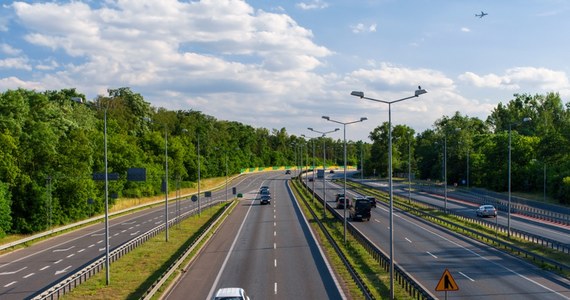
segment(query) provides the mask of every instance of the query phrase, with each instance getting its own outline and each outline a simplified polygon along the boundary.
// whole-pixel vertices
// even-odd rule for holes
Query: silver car
[[[496,208],[492,205],[481,205],[476,211],[476,215],[482,217],[495,217],[497,216],[497,212]]]

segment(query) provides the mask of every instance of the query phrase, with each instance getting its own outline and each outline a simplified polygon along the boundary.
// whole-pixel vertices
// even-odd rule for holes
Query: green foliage
[[[11,209],[11,196],[8,188],[8,184],[0,182],[0,237],[4,237],[7,233],[11,231],[12,224]]]

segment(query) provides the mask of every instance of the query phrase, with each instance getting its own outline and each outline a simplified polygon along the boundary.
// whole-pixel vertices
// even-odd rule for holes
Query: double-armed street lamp
[[[403,101],[409,99],[418,97],[423,94],[427,93],[427,91],[418,86],[418,89],[414,93],[414,95],[396,100],[390,101],[380,100],[367,97],[364,96],[364,92],[360,91],[352,91],[350,95],[364,99],[383,103],[388,104],[389,110],[389,143],[388,150],[389,156],[388,160],[389,168],[389,194],[390,210],[389,214],[390,220],[390,287],[390,299],[394,299],[394,277],[393,273],[394,265],[394,254],[393,225],[393,193],[392,170],[392,137],[391,114],[391,104]]]
[[[347,174],[347,157],[346,132],[346,125],[352,124],[364,121],[368,119],[366,117],[362,117],[358,120],[353,121],[349,122],[343,122],[331,119],[330,117],[326,116],[322,116],[322,118],[328,121],[343,125],[344,137],[344,185],[343,189],[344,201],[343,209],[344,227],[344,241],[346,244],[346,238],[347,220],[346,216],[347,200],[346,188]]]
[[[333,129],[335,130],[328,131],[324,131],[326,132],[316,130],[310,127],[307,129],[316,133],[319,133],[323,139],[323,210],[323,219],[325,219],[326,215],[326,182],[325,178],[326,162],[326,152],[325,143],[326,143],[325,139],[324,139],[327,134],[335,132],[341,130],[338,128]]]
[[[521,120],[521,121],[509,123],[508,140],[508,213],[507,222],[508,231],[507,233],[509,238],[511,234],[511,134],[512,126],[514,125],[518,125],[524,122],[528,122],[531,121],[531,117],[526,117]]]

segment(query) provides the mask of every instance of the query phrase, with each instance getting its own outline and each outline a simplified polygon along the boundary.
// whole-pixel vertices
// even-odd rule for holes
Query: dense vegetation
[[[101,213],[104,209],[104,182],[92,180],[92,173],[104,173],[104,120],[107,115],[108,173],[119,173],[119,180],[110,181],[111,206],[116,197],[142,197],[160,194],[165,171],[166,137],[168,149],[168,178],[169,188],[194,186],[197,181],[199,168],[201,178],[224,176],[227,170],[232,175],[246,168],[294,165],[302,156],[304,165],[322,165],[323,141],[326,146],[327,164],[343,165],[343,141],[319,138],[308,140],[288,133],[284,130],[256,128],[236,122],[217,120],[198,111],[173,111],[153,107],[140,95],[126,88],[108,90],[108,94],[89,101],[74,89],[39,92],[20,89],[6,91],[0,95],[0,234],[36,232]],[[485,122],[456,113],[453,117],[443,117],[435,123],[433,128],[416,135],[414,130],[404,125],[394,126],[394,174],[406,174],[408,169],[408,152],[410,148],[412,172],[416,178],[440,180],[442,171],[442,143],[446,140],[448,183],[461,183],[466,177],[466,159],[469,155],[469,185],[486,187],[501,191],[507,189],[508,125],[529,116],[533,121],[512,125],[512,190],[539,191],[543,189],[543,169],[547,169],[547,192],[562,202],[568,202],[567,192],[570,188],[569,162],[566,151],[570,135],[568,107],[564,108],[557,93],[544,96],[517,95],[505,106],[500,104]],[[357,165],[363,156],[365,174],[387,176],[387,124],[383,123],[370,134],[372,144],[349,141],[347,147],[348,165]],[[126,175],[128,168],[147,168],[147,182],[128,181]]]

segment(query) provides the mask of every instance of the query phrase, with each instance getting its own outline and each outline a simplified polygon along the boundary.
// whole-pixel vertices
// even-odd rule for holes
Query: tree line
[[[119,174],[118,180],[109,181],[110,206],[120,197],[145,197],[161,194],[165,171],[165,155],[168,162],[168,189],[194,187],[198,180],[198,168],[201,178],[220,177],[238,173],[246,168],[297,165],[323,165],[323,144],[326,155],[326,165],[344,165],[343,140],[327,137],[309,138],[288,134],[285,128],[277,129],[256,128],[237,122],[219,120],[195,110],[172,111],[151,106],[141,95],[124,87],[110,90],[92,100],[74,89],[41,92],[23,89],[11,90],[0,93],[0,234],[31,233],[104,213],[104,181],[93,180],[93,173],[104,173],[104,131],[106,118],[108,171]],[[543,96],[518,95],[506,105],[499,104],[485,122],[456,113],[450,117],[445,116],[435,122],[433,128],[417,134],[407,125],[396,125],[393,129],[393,166],[395,174],[408,173],[408,162],[416,179],[442,180],[442,148],[446,149],[448,183],[467,184],[467,158],[469,158],[469,185],[485,187],[500,191],[506,190],[508,130],[511,126],[513,190],[538,191],[544,186],[542,169],[546,168],[548,194],[567,204],[570,181],[565,150],[570,136],[568,106],[564,107],[558,94],[551,93]],[[347,164],[360,166],[363,160],[365,175],[387,176],[388,124],[383,122],[370,133],[371,143],[347,141]],[[147,180],[143,182],[129,181],[126,176],[128,168],[146,168]],[[531,122],[518,122],[526,117],[530,118]]]

